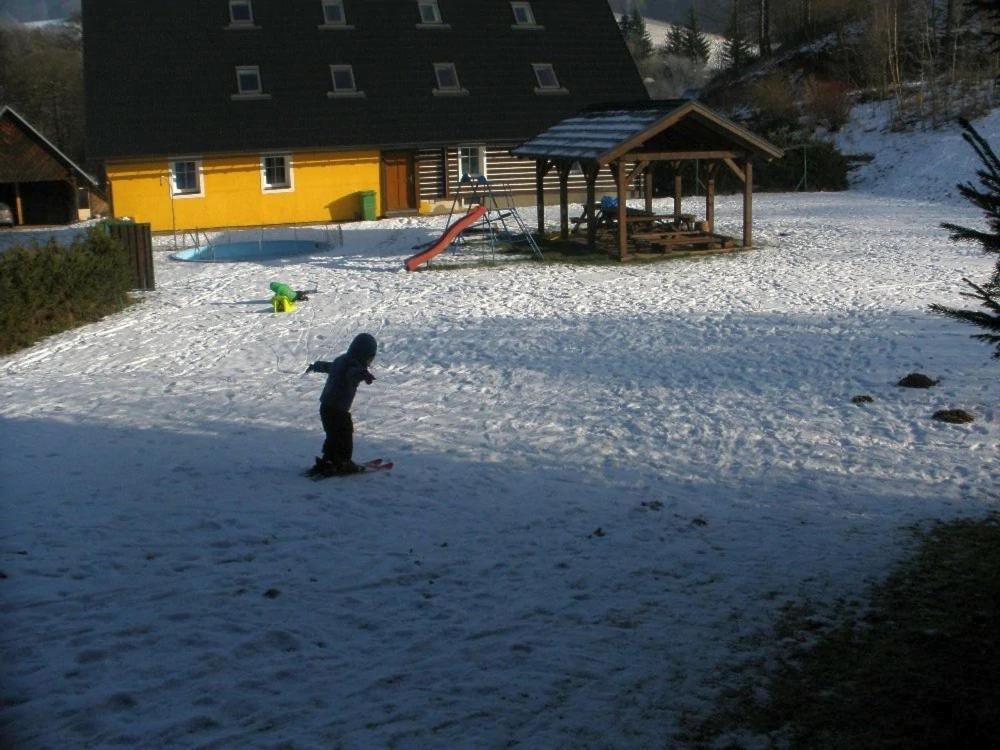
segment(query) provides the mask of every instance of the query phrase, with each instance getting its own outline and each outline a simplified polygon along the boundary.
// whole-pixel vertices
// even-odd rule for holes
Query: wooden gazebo
[[[562,121],[510,151],[515,156],[536,160],[536,188],[539,234],[544,233],[545,177],[553,168],[559,172],[561,238],[569,238],[568,180],[571,170],[581,168],[586,179],[587,195],[581,223],[586,222],[588,245],[593,249],[600,219],[617,230],[617,257],[626,261],[629,253],[630,225],[644,228],[630,237],[663,248],[696,247],[727,239],[714,234],[715,177],[721,164],[731,170],[743,184],[743,248],[753,245],[752,221],[753,167],[755,159],[771,160],[783,157],[782,150],[694,100],[662,100],[591,108]],[[694,159],[705,163],[706,209],[705,221],[697,222],[682,213],[681,166]],[[657,217],[653,215],[653,172],[661,165],[672,170],[674,186],[673,216]],[[596,204],[595,184],[602,168],[609,167],[617,185],[617,200],[609,215]],[[627,207],[628,188],[640,179],[644,181],[645,212],[634,212]]]

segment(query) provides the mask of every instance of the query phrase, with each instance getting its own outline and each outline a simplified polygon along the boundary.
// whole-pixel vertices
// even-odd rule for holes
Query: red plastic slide
[[[429,247],[408,258],[405,262],[406,271],[414,271],[417,267],[435,257],[451,245],[460,233],[480,219],[488,211],[484,205],[476,205],[463,217],[459,219],[449,226],[438,240]]]

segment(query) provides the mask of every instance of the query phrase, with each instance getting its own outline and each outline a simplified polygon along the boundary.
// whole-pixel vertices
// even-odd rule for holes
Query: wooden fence
[[[110,237],[122,243],[128,249],[133,276],[133,288],[141,290],[155,290],[155,284],[151,232],[151,225],[147,223],[115,222],[109,222],[107,227]]]

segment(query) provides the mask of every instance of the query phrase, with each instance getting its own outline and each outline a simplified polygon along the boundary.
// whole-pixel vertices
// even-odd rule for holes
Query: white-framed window
[[[515,26],[538,28],[530,2],[510,2],[515,21]]]
[[[419,26],[439,26],[444,25],[439,6],[437,0],[418,0],[417,4],[420,21]]]
[[[229,0],[230,25],[236,27],[250,27],[254,26],[254,19],[252,5],[252,0]]]
[[[347,24],[345,9],[343,0],[323,0],[322,5],[324,25],[333,26],[342,26]]]
[[[287,191],[293,189],[292,176],[292,162],[289,154],[266,154],[261,156],[261,170],[262,190],[266,192]]]
[[[535,90],[536,93],[569,93],[566,89],[562,87],[552,64],[548,63],[533,63],[532,66],[536,79],[538,85]]]
[[[194,197],[203,195],[202,164],[200,159],[190,158],[181,158],[170,161],[170,179],[171,195],[175,197]]]
[[[456,67],[454,63],[434,63],[434,69],[437,85],[434,90],[434,94],[443,95],[468,94],[467,90],[462,88],[458,75]]]
[[[331,76],[332,89],[327,96],[333,98],[338,97],[364,97],[364,92],[358,89],[352,65],[344,65],[329,65]]]
[[[459,179],[463,179],[467,177],[471,179],[482,178],[487,178],[486,165],[486,151],[484,146],[460,146],[458,150]]]
[[[237,92],[233,98],[266,98],[267,96],[263,91],[260,69],[256,64],[251,66],[237,66],[235,69],[237,88]]]

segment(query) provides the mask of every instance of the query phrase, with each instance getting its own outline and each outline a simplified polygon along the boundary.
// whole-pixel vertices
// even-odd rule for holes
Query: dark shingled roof
[[[516,29],[508,0],[439,0],[444,28],[420,28],[416,0],[344,0],[350,30],[323,30],[321,0],[253,0],[254,29],[230,30],[228,0],[83,0],[88,154],[96,159],[288,149],[426,147],[466,142],[487,143],[519,142],[595,102],[646,99],[645,90],[606,0],[534,0],[531,7],[542,30]],[[234,101],[236,67],[259,64],[266,100]],[[331,64],[351,64],[363,98],[329,98]],[[434,96],[434,62],[454,62],[466,96]],[[552,63],[566,94],[538,95],[532,63]]]
[[[732,148],[754,152],[769,159],[782,157],[782,151],[768,142],[696,101],[684,99],[673,99],[597,106],[586,109],[557,123],[513,149],[510,153],[525,158],[543,158],[561,161],[576,161],[605,164],[627,152],[637,139],[642,142],[649,140],[654,149],[685,151]],[[663,135],[672,128],[677,128],[678,134]]]
[[[19,182],[42,181],[52,179],[51,169],[37,158],[36,146],[48,154],[51,159],[90,188],[97,188],[97,181],[67,156],[17,112],[8,106],[0,105],[0,121],[7,120],[24,135],[20,138],[10,133],[0,123],[0,182]],[[35,146],[24,147],[33,142]],[[30,141],[23,141],[25,135]]]

